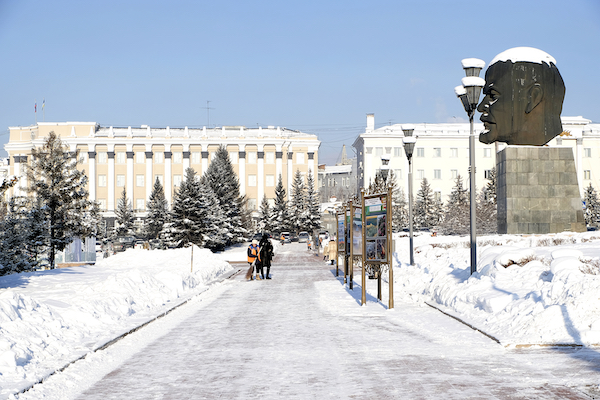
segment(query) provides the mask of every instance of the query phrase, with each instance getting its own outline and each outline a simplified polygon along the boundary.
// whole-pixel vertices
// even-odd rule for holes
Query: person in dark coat
[[[272,261],[274,255],[273,248],[272,244],[267,235],[265,234],[261,239],[259,245],[260,249],[261,271],[261,277],[263,273],[263,267],[266,268],[266,276],[265,274],[266,279],[271,279],[270,274],[271,261]]]

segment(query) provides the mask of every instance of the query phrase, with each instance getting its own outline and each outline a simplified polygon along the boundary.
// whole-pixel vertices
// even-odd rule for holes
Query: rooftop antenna
[[[207,105],[206,107],[202,107],[200,108],[206,109],[207,113],[207,128],[211,127],[210,126],[210,118],[209,113],[211,109],[215,109],[208,106],[211,101],[207,101]]]

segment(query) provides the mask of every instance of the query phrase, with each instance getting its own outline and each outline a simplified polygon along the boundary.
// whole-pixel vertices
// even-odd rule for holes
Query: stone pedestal
[[[562,147],[509,146],[497,154],[497,200],[498,232],[502,234],[535,234],[556,233],[566,231],[581,232],[586,230],[573,153],[572,148]]]

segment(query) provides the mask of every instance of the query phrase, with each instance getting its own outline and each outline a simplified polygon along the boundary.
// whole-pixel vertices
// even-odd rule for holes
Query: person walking
[[[336,264],[337,260],[336,261],[337,255],[337,245],[334,239],[331,239],[329,242],[329,261],[331,261],[331,264],[334,265]]]
[[[258,264],[260,261],[260,251],[259,244],[257,240],[252,240],[252,242],[248,248],[247,252],[248,262],[251,265],[246,275],[246,280],[254,280],[254,272],[256,269],[256,280],[260,279],[258,272]]]
[[[324,258],[323,256],[323,261],[329,261],[329,250],[330,252],[329,242],[327,242],[324,247],[323,252]]]
[[[270,274],[271,263],[274,254],[273,250],[273,246],[270,240],[265,233],[261,239],[259,246],[260,248],[259,256],[261,261],[261,276],[265,279],[271,279]],[[267,274],[263,275],[263,267],[266,268],[266,273]]]

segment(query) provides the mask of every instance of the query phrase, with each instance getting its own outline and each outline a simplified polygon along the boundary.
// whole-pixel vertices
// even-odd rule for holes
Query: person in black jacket
[[[271,261],[272,261],[274,253],[272,244],[270,240],[266,234],[264,234],[261,239],[259,244],[260,250],[260,254],[261,266],[260,268],[261,276],[263,276],[263,267],[266,268],[266,276],[265,274],[266,279],[271,279],[270,274]]]

